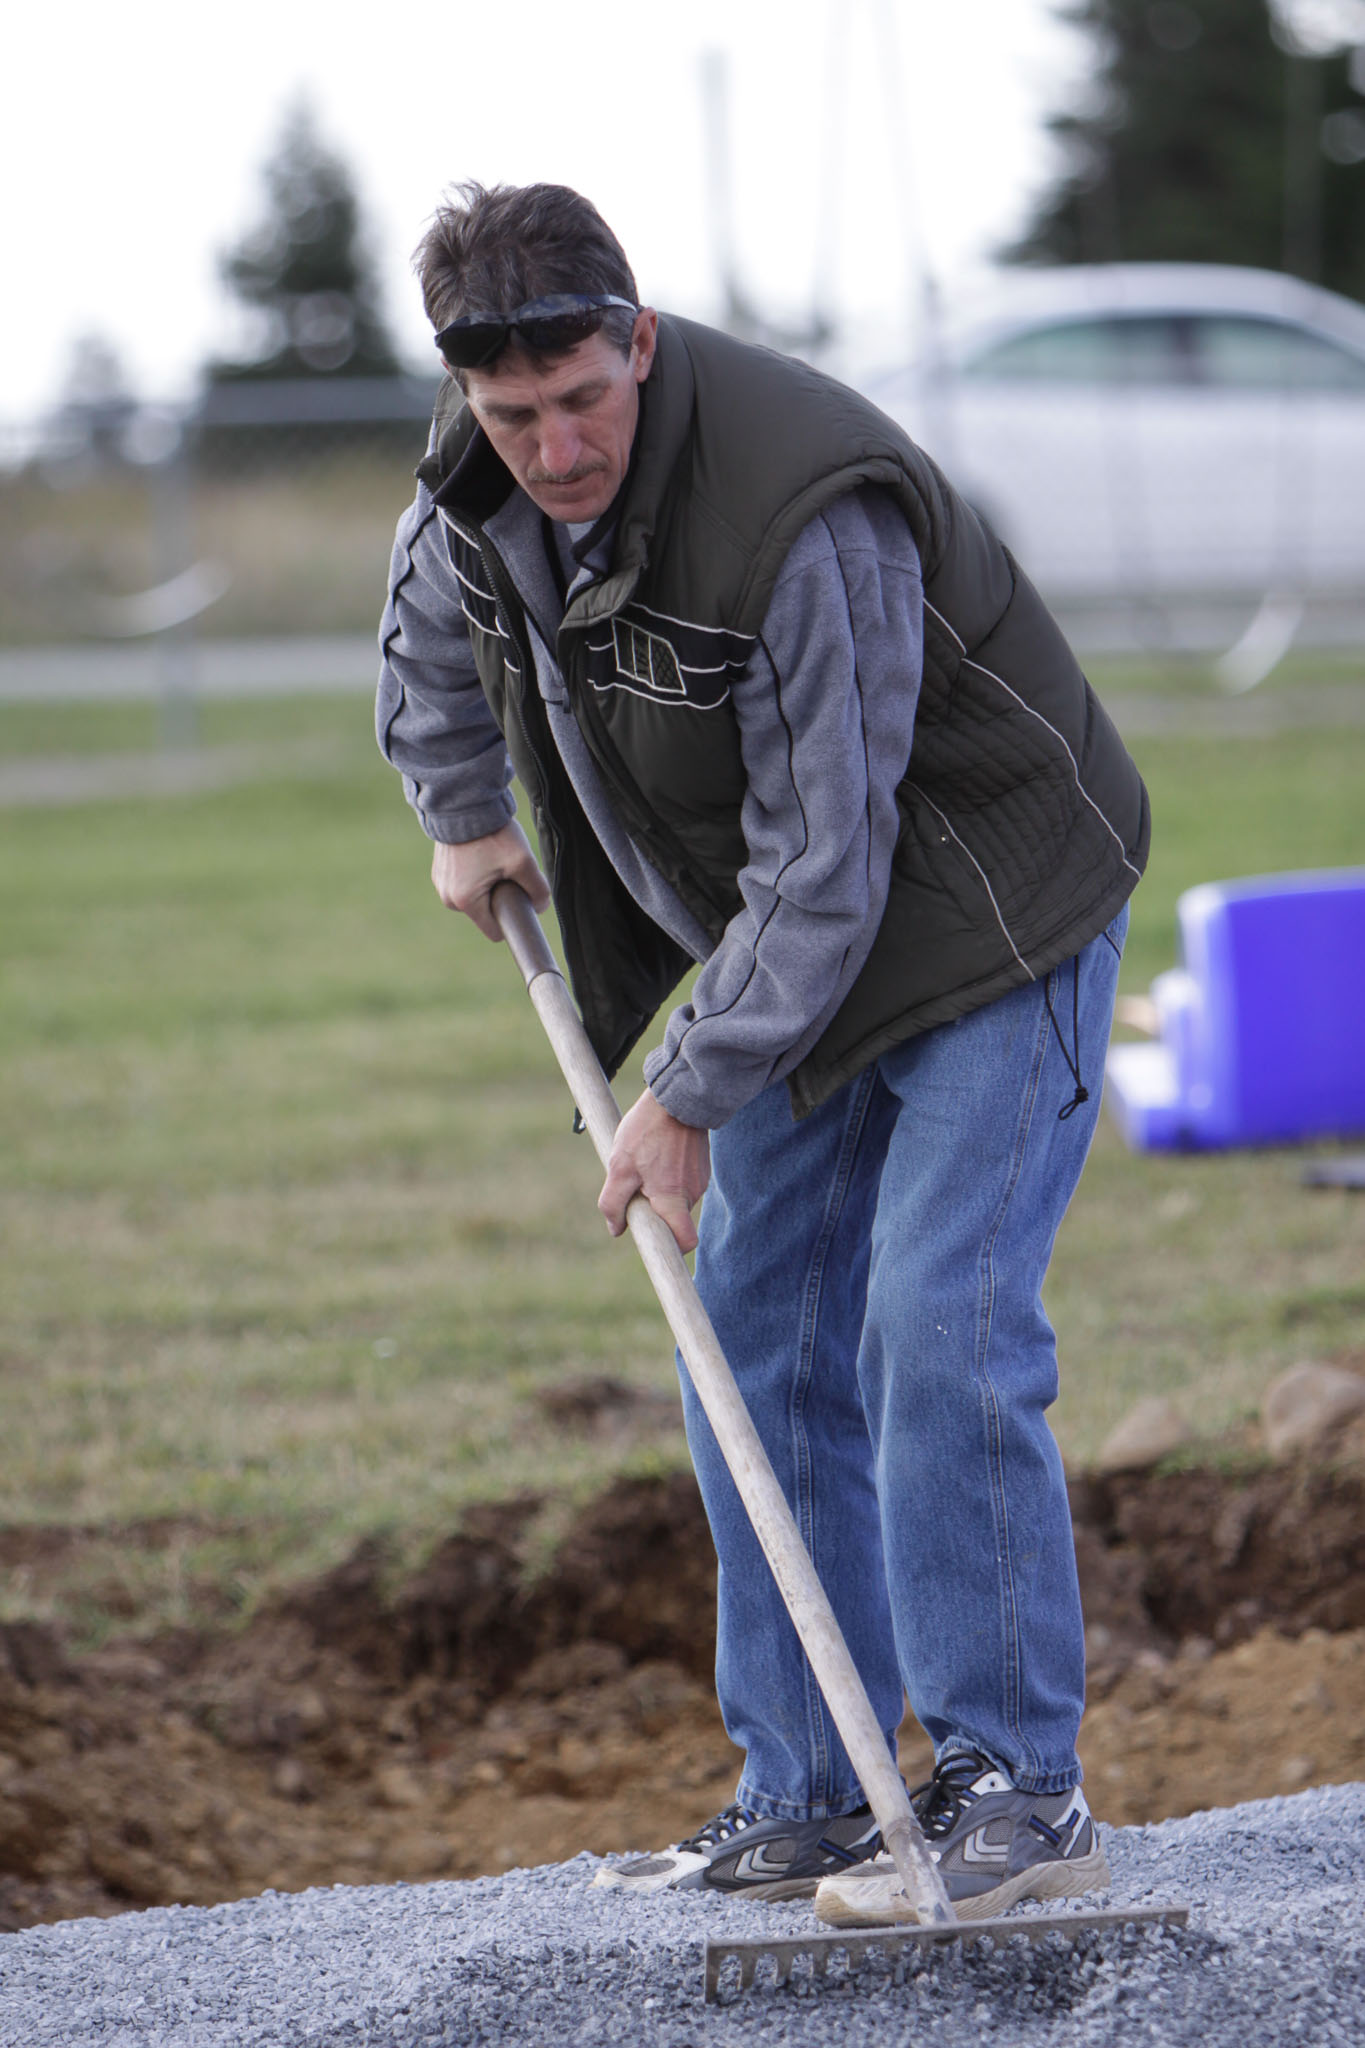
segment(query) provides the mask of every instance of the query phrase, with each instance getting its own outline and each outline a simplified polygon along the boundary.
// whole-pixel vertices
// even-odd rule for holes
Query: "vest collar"
[[[686,348],[672,321],[660,318],[654,362],[641,391],[640,415],[620,519],[613,569],[640,569],[647,559],[661,503],[687,440],[695,399],[693,370]]]
[[[516,487],[511,474],[476,421],[452,379],[438,395],[433,448],[416,470],[417,477],[430,488],[436,506],[481,528],[501,507]]]

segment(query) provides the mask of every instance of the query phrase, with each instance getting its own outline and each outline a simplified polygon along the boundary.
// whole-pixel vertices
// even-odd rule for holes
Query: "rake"
[[[754,1982],[761,1958],[773,1958],[777,1982],[788,1981],[795,1956],[809,1955],[815,1975],[823,1974],[833,1950],[902,1956],[908,1948],[1000,1934],[1066,1934],[1147,1921],[1184,1924],[1187,1908],[1175,1907],[1025,1916],[1006,1920],[959,1921],[951,1905],[841,1631],[672,1232],[641,1194],[626,1209],[627,1224],[829,1709],[872,1810],[918,1925],[754,1942],[707,1943],[706,1998],[718,1998],[726,1963],[737,1960],[742,1985]],[[513,955],[598,1156],[605,1166],[622,1115],[529,899],[519,885],[505,880],[492,889],[491,911]]]

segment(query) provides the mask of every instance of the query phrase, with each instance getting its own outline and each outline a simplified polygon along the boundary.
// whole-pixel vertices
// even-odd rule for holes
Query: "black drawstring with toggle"
[[[1079,956],[1073,956],[1073,1037],[1074,1055],[1068,1051],[1063,1034],[1053,1009],[1049,986],[1050,976],[1044,983],[1045,1002],[1050,1020],[1064,1059],[1075,1083],[1075,1092],[1072,1098],[1058,1113],[1058,1121],[1065,1121],[1084,1103],[1089,1100],[1089,1090],[1084,1086],[1081,1076],[1079,1049]]]

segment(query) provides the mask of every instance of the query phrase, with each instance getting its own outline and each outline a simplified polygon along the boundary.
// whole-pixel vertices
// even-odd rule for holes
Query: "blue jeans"
[[[1076,1744],[1084,1693],[1083,1634],[1064,1470],[1044,1412],[1057,1395],[1055,1339],[1039,1298],[1058,1226],[1077,1184],[1096,1122],[1126,913],[1053,975],[891,1050],[805,1120],[794,1122],[784,1085],[769,1088],[712,1137],[712,1181],[702,1208],[696,1281],[893,1750],[906,1692],[939,1757],[967,1747],[985,1752],[1028,1791],[1059,1792],[1080,1781]],[[707,1422],[683,1373],[687,1433],[719,1559],[717,1689],[727,1731],[747,1755],[737,1797],[761,1813],[800,1820],[853,1811],[864,1799]],[[1090,1099],[1061,1117],[1076,1092],[1067,1057],[1076,1053]]]

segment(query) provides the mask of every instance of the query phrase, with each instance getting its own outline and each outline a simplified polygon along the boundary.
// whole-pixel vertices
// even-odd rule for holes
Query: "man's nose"
[[[581,447],[581,437],[575,424],[570,420],[552,417],[542,424],[539,440],[539,457],[542,468],[551,477],[563,477],[572,471],[578,459]]]

